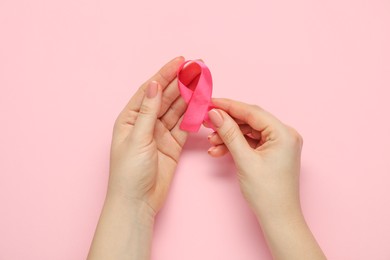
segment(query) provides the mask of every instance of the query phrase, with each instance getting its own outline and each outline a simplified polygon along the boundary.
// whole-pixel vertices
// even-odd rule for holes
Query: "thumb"
[[[238,125],[225,111],[218,109],[211,109],[208,113],[211,123],[214,125],[215,129],[221,138],[235,160],[243,158],[247,154],[250,149],[250,147],[242,133]]]
[[[146,138],[152,141],[156,120],[157,120],[157,116],[161,107],[161,103],[162,91],[161,85],[155,81],[151,81],[148,86],[145,92],[145,95],[142,102],[139,113],[134,125],[133,133],[136,138]]]

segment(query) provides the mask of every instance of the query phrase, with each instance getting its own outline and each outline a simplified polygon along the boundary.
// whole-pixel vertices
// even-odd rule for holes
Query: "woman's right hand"
[[[307,226],[301,211],[299,195],[299,181],[301,152],[303,140],[300,134],[293,128],[283,123],[271,114],[258,106],[251,105],[228,99],[213,99],[212,102],[215,108],[209,111],[209,117],[216,131],[209,136],[209,141],[213,145],[209,150],[209,154],[214,157],[218,157],[230,152],[234,160],[242,193],[258,218],[275,259],[326,259]]]
[[[217,130],[209,136],[209,141],[214,146],[209,149],[210,156],[219,157],[230,151],[236,165],[242,192],[252,209],[261,216],[289,214],[293,211],[300,209],[299,200],[299,179],[301,150],[303,142],[299,133],[291,127],[284,124],[268,112],[257,106],[226,99],[212,99],[213,104],[217,109],[210,110],[209,115]]]

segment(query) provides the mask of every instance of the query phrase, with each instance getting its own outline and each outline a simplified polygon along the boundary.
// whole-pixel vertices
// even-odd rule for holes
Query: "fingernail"
[[[223,122],[223,120],[222,116],[219,111],[215,110],[217,109],[213,109],[208,112],[208,113],[210,120],[214,126],[218,128],[222,126]]]
[[[209,135],[208,136],[208,140],[209,140],[217,133],[214,132]]]
[[[208,149],[208,153],[209,153],[216,149],[216,146],[214,146]]]
[[[151,81],[149,84],[146,95],[149,99],[153,98],[157,95],[158,89],[158,83],[155,81]]]

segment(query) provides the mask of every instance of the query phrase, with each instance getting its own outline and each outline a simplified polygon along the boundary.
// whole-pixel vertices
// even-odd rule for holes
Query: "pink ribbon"
[[[211,101],[212,91],[212,77],[209,69],[203,62],[192,60],[188,60],[182,64],[179,68],[177,73],[178,83],[179,90],[181,95],[185,101],[188,105],[181,124],[180,129],[190,132],[197,132],[204,121],[211,126],[212,126],[208,116],[208,111],[213,108]],[[194,89],[191,85],[191,90],[188,85],[183,84],[181,78],[185,77],[186,70],[182,68],[189,63],[195,63],[200,67],[200,72],[196,86]]]

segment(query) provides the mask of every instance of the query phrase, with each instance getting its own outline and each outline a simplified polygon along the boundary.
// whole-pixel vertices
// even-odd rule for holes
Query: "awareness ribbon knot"
[[[183,98],[188,105],[182,121],[180,127],[183,130],[190,132],[197,132],[204,121],[212,126],[208,116],[208,111],[213,108],[211,101],[212,91],[212,77],[209,68],[202,62],[194,60],[188,60],[181,65],[177,71],[178,85],[180,93]],[[199,66],[200,70],[200,74],[198,76],[198,80],[195,87],[190,89],[189,87],[183,83],[181,79],[186,72],[183,70],[184,66],[189,63],[195,63]]]

